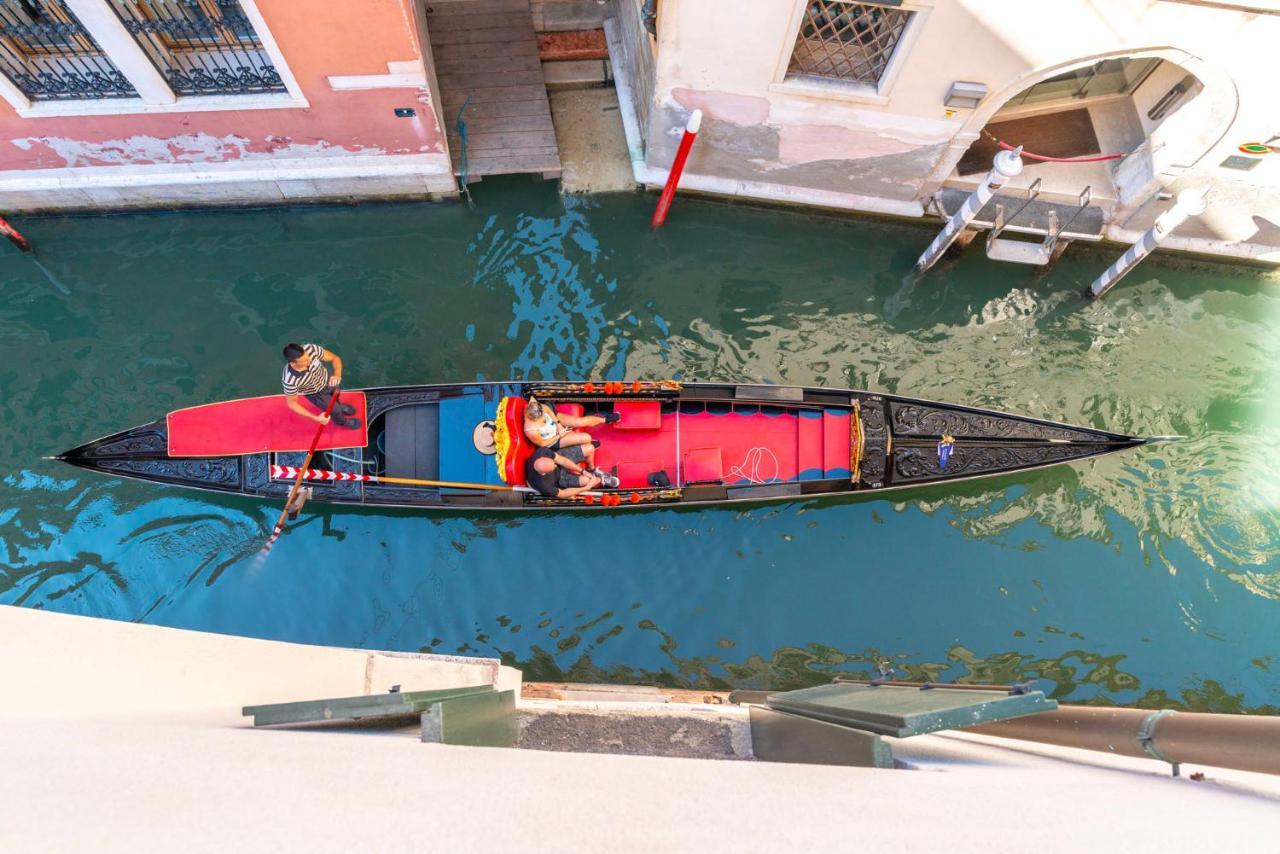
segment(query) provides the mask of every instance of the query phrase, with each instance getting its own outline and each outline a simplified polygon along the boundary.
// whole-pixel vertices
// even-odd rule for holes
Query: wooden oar
[[[320,424],[312,441],[310,447],[287,498],[284,508],[268,540],[260,553],[265,555],[270,550],[280,535],[288,516],[290,506],[293,502],[302,483],[303,475],[311,461],[325,428],[329,421]],[[323,414],[325,418],[329,417],[339,399],[341,389],[335,388],[328,404]]]
[[[454,488],[507,491],[526,491],[523,489],[507,485],[444,481],[398,477],[392,477],[318,469],[296,468],[291,466],[271,465],[271,479],[295,479],[295,484],[305,480],[342,482],[347,481]]]
[[[392,477],[317,469],[297,468],[288,466],[272,465],[270,476],[274,479],[295,479],[295,485],[303,480],[344,482],[360,482],[500,491],[533,492],[532,488],[525,486],[515,487],[507,485],[444,481],[398,477]],[[620,495],[594,490],[588,490],[577,494],[586,504],[599,500],[608,507],[611,500],[614,506],[621,503]],[[633,499],[634,504],[639,499]]]

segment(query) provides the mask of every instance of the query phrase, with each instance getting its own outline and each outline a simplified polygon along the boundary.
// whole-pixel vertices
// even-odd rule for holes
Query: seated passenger
[[[621,416],[611,412],[604,416],[574,416],[558,414],[553,405],[542,403],[530,397],[525,409],[524,420],[524,429],[527,436],[536,446],[554,451],[580,445],[591,445],[590,450],[586,451],[586,460],[589,464],[593,462],[594,448],[590,435],[574,428],[588,428],[618,421]]]
[[[615,488],[619,485],[618,477],[602,471],[589,471],[585,464],[585,451],[590,445],[573,445],[558,453],[546,448],[537,448],[526,462],[526,476],[527,484],[545,497],[573,498],[584,492],[598,487]]]

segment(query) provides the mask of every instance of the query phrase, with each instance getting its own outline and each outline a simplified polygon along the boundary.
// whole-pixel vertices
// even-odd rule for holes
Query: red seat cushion
[[[570,416],[577,417],[583,416],[585,410],[582,404],[576,403],[569,403],[554,403],[557,413]]]
[[[721,482],[723,476],[721,450],[720,448],[691,449],[683,454],[683,475],[686,483],[710,482]]]
[[[526,400],[521,397],[508,398],[504,414],[505,424],[509,441],[513,443],[512,451],[507,453],[503,462],[503,479],[508,485],[519,486],[526,485],[526,463],[536,447],[527,439],[524,433],[523,424]]]
[[[614,411],[620,414],[620,421],[613,425],[615,429],[628,430],[655,430],[659,428],[661,423],[661,416],[660,403],[656,401],[621,401],[614,404]]]
[[[849,412],[834,412],[827,410],[823,417],[824,430],[823,439],[823,468],[826,477],[846,477],[850,475],[853,442],[851,416]]]
[[[617,467],[617,473],[620,483],[620,488],[639,488],[648,486],[648,477],[650,473],[662,470],[662,465],[656,462],[648,461],[641,462],[620,462]]]

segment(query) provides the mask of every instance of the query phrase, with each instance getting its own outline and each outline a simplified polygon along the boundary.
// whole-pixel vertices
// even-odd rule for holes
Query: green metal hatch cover
[[[989,690],[976,690],[835,683],[771,695],[765,703],[770,708],[880,734],[902,738],[941,730],[962,728],[1057,709],[1057,701],[1046,698],[1041,690],[1010,694]]]

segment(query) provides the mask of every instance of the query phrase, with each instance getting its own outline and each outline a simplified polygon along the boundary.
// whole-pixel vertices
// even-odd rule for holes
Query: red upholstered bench
[[[647,487],[649,474],[664,469],[660,463],[647,461],[640,462],[620,462],[617,467],[617,473],[620,483],[620,488],[629,489]]]
[[[558,414],[579,417],[583,416],[585,410],[582,404],[566,402],[558,402],[554,404],[555,409]]]
[[[621,416],[620,421],[613,425],[615,429],[630,430],[648,430],[659,429],[661,422],[661,414],[660,401],[619,401],[614,404],[614,410]]]
[[[683,475],[685,483],[718,483],[722,481],[723,474],[722,467],[722,457],[720,448],[706,448],[686,451],[683,456]]]

